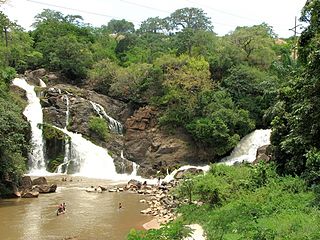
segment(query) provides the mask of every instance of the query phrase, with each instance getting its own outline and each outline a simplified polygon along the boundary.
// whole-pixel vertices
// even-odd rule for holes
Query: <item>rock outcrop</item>
[[[180,165],[191,164],[198,164],[206,159],[207,159],[206,152],[198,147],[188,134],[187,134],[182,130],[176,129],[174,133],[169,133],[158,126],[157,120],[159,113],[153,107],[143,107],[138,110],[126,121],[125,126],[126,131],[124,143],[125,149],[125,156],[130,160],[137,162],[140,166],[140,174],[147,176],[155,175],[157,171],[162,171],[165,175],[167,168],[176,167]]]
[[[255,164],[262,161],[267,162],[269,162],[270,161],[272,156],[271,145],[266,145],[262,146],[257,149],[256,158],[254,162],[252,163]]]

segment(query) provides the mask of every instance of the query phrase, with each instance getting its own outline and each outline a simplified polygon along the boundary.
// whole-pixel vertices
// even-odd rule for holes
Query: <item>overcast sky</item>
[[[273,27],[276,34],[282,37],[288,37],[293,35],[292,31],[288,30],[294,26],[295,16],[299,17],[306,0],[9,0],[9,3],[1,6],[0,9],[6,13],[11,20],[17,20],[18,24],[27,29],[29,29],[34,20],[34,16],[42,11],[43,9],[48,8],[67,14],[80,15],[84,18],[84,22],[97,26],[106,25],[110,19],[125,19],[134,23],[137,29],[141,22],[149,17],[154,17],[158,16],[162,18],[168,16],[177,9],[187,7],[194,7],[203,9],[211,19],[214,27],[214,31],[219,35],[224,35],[234,30],[236,26],[251,26],[265,22]]]

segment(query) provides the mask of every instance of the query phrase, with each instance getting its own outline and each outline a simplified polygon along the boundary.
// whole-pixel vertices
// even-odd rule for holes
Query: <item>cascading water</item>
[[[70,158],[69,160],[72,164],[74,168],[78,168],[76,171],[76,175],[95,178],[99,178],[110,179],[114,180],[120,178],[116,172],[112,157],[109,155],[107,150],[94,144],[91,142],[83,138],[81,134],[73,133],[65,129],[56,128],[63,132],[70,137],[71,144],[70,151]]]
[[[98,114],[101,118],[106,118],[104,119],[108,120],[109,124],[108,124],[111,131],[115,132],[119,134],[122,134],[123,130],[123,128],[122,124],[108,115],[107,114],[105,111],[105,110],[100,104],[90,101],[94,109]]]
[[[45,166],[45,162],[43,150],[44,146],[44,143],[42,135],[42,130],[39,126],[43,123],[43,115],[41,106],[40,101],[36,94],[34,90],[34,86],[28,84],[25,79],[20,78],[16,78],[11,82],[15,85],[25,90],[27,97],[28,101],[28,105],[25,109],[23,113],[28,120],[31,126],[32,136],[31,135],[32,148],[33,146],[31,153],[29,154],[30,168],[30,174],[47,174]]]
[[[262,146],[270,144],[270,138],[271,132],[270,128],[265,130],[256,130],[242,138],[241,140],[231,153],[230,156],[226,157],[221,160],[221,163],[228,165],[232,165],[238,162],[240,163],[243,162],[249,162],[249,163],[253,162],[256,158],[256,153],[258,148]]]
[[[234,149],[230,155],[230,156],[226,157],[221,160],[220,164],[232,165],[238,162],[253,162],[256,157],[256,153],[258,148],[265,145],[270,144],[270,138],[271,132],[270,128],[265,130],[256,130],[242,138],[238,144]],[[196,168],[201,169],[205,172],[209,170],[210,165],[200,167],[198,166],[183,166],[169,174],[162,180],[168,182],[172,181],[177,172],[185,170],[191,168]]]
[[[40,87],[44,88],[47,87],[45,83],[42,79],[39,78],[39,81]]]
[[[67,173],[70,161],[70,146],[71,148],[70,141],[70,140],[67,136],[65,139],[65,152],[64,159],[63,163],[58,166],[56,172],[57,173]],[[65,101],[66,105],[66,120],[64,129],[66,130],[69,122],[69,98],[67,94],[63,96],[63,100]]]

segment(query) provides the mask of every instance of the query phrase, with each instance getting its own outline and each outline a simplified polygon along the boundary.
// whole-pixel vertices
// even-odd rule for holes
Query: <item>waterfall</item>
[[[256,130],[247,135],[241,139],[241,140],[238,144],[234,149],[230,155],[222,159],[221,162],[227,165],[232,165],[236,163],[237,162],[253,162],[256,158],[256,153],[258,148],[262,146],[270,144],[270,138],[271,132],[270,128],[265,130]]]
[[[256,130],[242,138],[238,144],[234,149],[230,155],[226,157],[221,160],[220,164],[232,165],[238,162],[253,162],[256,158],[256,153],[258,148],[265,145],[270,144],[270,138],[271,132],[270,128],[265,130]],[[170,173],[170,175],[167,171],[167,176],[162,181],[168,182],[172,181],[177,172],[191,168],[196,168],[201,169],[205,172],[209,170],[210,165],[204,166],[191,166],[187,165],[179,168]]]
[[[39,81],[40,87],[44,88],[47,87],[45,83],[42,79],[39,78]]]
[[[130,177],[135,177],[137,176],[137,172],[140,166],[136,163],[132,161],[127,160],[124,156],[124,153],[122,149],[120,155],[121,159],[122,159],[126,160],[132,163],[132,166],[133,170],[130,175]]]
[[[30,167],[30,174],[47,174],[45,166],[44,152],[43,151],[44,147],[44,143],[42,135],[42,129],[40,129],[40,126],[43,122],[43,116],[40,101],[36,94],[34,90],[34,86],[28,84],[25,79],[20,78],[16,78],[11,82],[15,85],[25,90],[27,96],[28,104],[23,113],[26,117],[30,124],[32,133],[31,136],[32,150],[29,155]]]
[[[55,172],[58,173],[67,173],[70,161],[70,146],[71,148],[70,141],[70,140],[67,136],[65,139],[65,150],[64,159],[63,163],[58,166]],[[66,118],[65,125],[64,129],[66,130],[69,122],[69,98],[67,94],[63,96],[63,100],[65,101],[66,105]]]
[[[101,118],[105,118],[109,123],[109,128],[110,130],[119,134],[122,134],[123,130],[123,128],[122,124],[108,115],[107,114],[105,111],[105,110],[100,104],[90,101],[94,109]]]
[[[116,172],[112,157],[109,155],[107,150],[94,144],[88,140],[87,140],[80,134],[73,133],[67,130],[56,127],[58,129],[63,132],[70,137],[71,145],[70,150],[70,154],[69,165],[71,161],[76,168],[76,175],[95,178],[99,178],[110,179],[114,180],[120,178]]]
[[[177,169],[176,169],[166,176],[163,180],[163,182],[169,182],[175,179],[174,178],[174,177],[177,173],[177,172],[186,170],[192,168],[200,169],[204,171],[205,172],[207,172],[209,170],[210,166],[208,165],[202,166],[198,166],[186,165],[181,167]]]
[[[137,170],[139,169],[139,165],[134,162],[132,162],[133,171],[132,172],[130,175],[133,177],[137,176]]]

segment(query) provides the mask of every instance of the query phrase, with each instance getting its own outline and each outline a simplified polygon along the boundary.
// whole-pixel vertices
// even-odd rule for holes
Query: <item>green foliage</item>
[[[107,123],[103,118],[91,116],[89,119],[89,129],[99,136],[102,139],[100,140],[106,141],[108,138],[110,133],[109,132],[108,124]]]
[[[275,35],[271,27],[264,23],[263,24],[250,27],[237,27],[230,35],[230,40],[241,49],[245,53],[246,59],[249,64],[261,67],[262,68],[267,69],[276,58],[275,53],[273,49]]]
[[[319,210],[312,207],[315,195],[312,192],[307,190],[307,186],[303,180],[297,177],[280,177],[275,174],[274,168],[266,165],[252,166],[237,166],[213,165],[206,175],[196,177],[191,181],[195,182],[193,197],[194,200],[202,200],[206,204],[199,206],[190,204],[181,206],[179,210],[182,214],[182,219],[186,224],[196,222],[203,226],[208,239],[317,239],[319,236]]]
[[[319,121],[319,109],[320,99],[318,94],[320,85],[319,78],[319,34],[320,31],[318,19],[320,6],[319,1],[307,1],[302,13],[302,20],[310,24],[302,33],[299,42],[299,56],[298,60],[302,67],[298,69],[287,86],[279,97],[279,101],[282,101],[283,105],[282,109],[274,120],[273,125],[274,134],[272,140],[274,147],[274,153],[279,172],[288,174],[303,175],[310,184],[318,182],[318,150],[320,146],[319,135],[320,128]]]
[[[141,23],[140,27],[138,30],[138,32],[143,33],[158,33],[163,31],[166,29],[168,29],[168,24],[166,20],[165,19],[161,19],[158,17],[151,17]]]
[[[19,177],[23,174],[26,168],[26,160],[27,152],[30,147],[28,143],[28,134],[30,130],[29,125],[22,115],[22,108],[16,102],[14,98],[9,94],[8,90],[9,78],[13,77],[14,71],[10,68],[1,69],[0,80],[0,128],[0,181],[6,178],[8,178],[14,181],[18,181]]]
[[[132,229],[127,237],[128,240],[152,240],[156,239],[163,240],[169,240],[167,239],[174,240],[180,240],[187,236],[190,232],[190,230],[184,227],[182,222],[178,221],[166,225],[161,228],[157,230],[139,231]]]
[[[119,34],[132,33],[135,31],[134,26],[135,25],[131,22],[129,22],[124,19],[120,20],[112,19],[108,22],[107,28],[111,33],[115,34]]]
[[[264,122],[264,118],[263,117],[267,110],[271,106],[275,103],[275,99],[277,92],[277,87],[279,86],[277,78],[266,73],[258,70],[258,69],[242,65],[231,69],[229,76],[222,81],[221,86],[231,95],[233,100],[239,108],[249,111],[251,118],[256,121],[257,126],[263,126],[269,124]]]
[[[213,27],[210,18],[206,16],[206,15],[202,9],[196,8],[181,8],[183,9],[179,9],[172,13],[168,19],[170,27],[171,28],[176,30],[185,29],[192,29],[197,30],[212,31]]]
[[[180,183],[180,185],[178,189],[178,196],[181,198],[186,197],[188,199],[189,205],[192,201],[192,198],[195,186],[193,179],[184,179],[182,183]]]
[[[35,41],[35,47],[43,56],[42,64],[51,70],[60,71],[72,80],[77,80],[79,83],[86,75],[87,69],[92,65],[92,54],[89,48],[93,40],[93,36],[89,29],[81,23],[82,18],[79,16],[68,15],[64,16],[62,13],[47,9],[36,16],[36,21],[34,25],[37,28],[31,33]]]
[[[95,90],[98,92],[103,94],[108,95],[110,87],[113,82],[116,82],[120,71],[120,67],[118,65],[107,59],[105,59],[100,61],[93,65],[93,67],[89,72],[89,79],[88,84],[90,84],[93,88]]]
[[[52,126],[47,124],[44,124],[40,127],[42,127],[43,137],[46,139],[53,139],[64,140],[65,138],[65,134],[60,130]]]
[[[313,184],[320,184],[320,153],[318,149],[312,148],[306,155],[306,168],[303,174],[303,176],[310,185]]]
[[[55,172],[59,165],[63,163],[64,161],[64,157],[63,155],[59,155],[57,158],[53,159],[52,159],[48,162],[47,169],[50,172]]]

